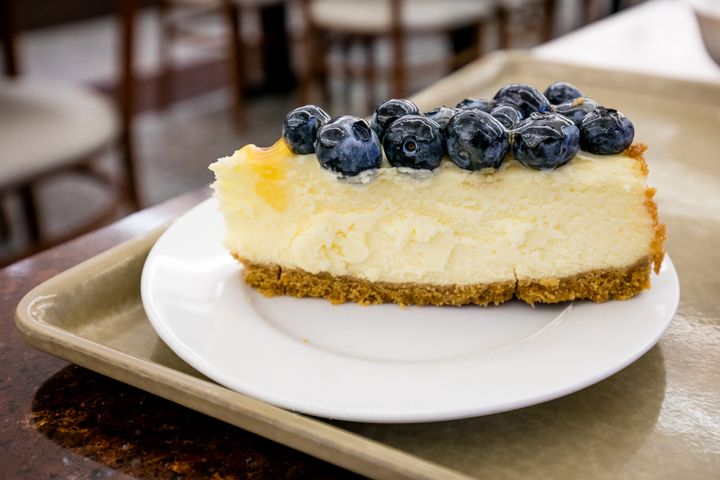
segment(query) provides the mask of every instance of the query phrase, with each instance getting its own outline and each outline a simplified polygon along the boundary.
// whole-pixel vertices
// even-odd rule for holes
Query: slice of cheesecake
[[[646,146],[635,144],[620,154],[598,156],[581,151],[568,163],[548,172],[525,167],[508,155],[498,170],[465,171],[446,159],[433,171],[411,172],[401,167],[384,166],[358,181],[344,181],[322,167],[314,154],[295,155],[280,141],[266,150],[250,144],[210,166],[216,176],[215,193],[225,220],[227,249],[244,264],[245,282],[265,294],[325,298],[333,302],[387,303],[430,305],[497,304],[515,297],[529,303],[587,299],[598,302],[630,298],[650,286],[651,268],[658,272],[663,256],[664,226],[659,223],[653,189],[646,186],[648,167],[642,156]]]

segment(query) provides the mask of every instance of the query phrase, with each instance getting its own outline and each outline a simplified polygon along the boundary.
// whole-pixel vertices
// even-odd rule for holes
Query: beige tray
[[[720,451],[720,438],[712,433],[712,420],[720,409],[720,351],[715,344],[720,330],[720,315],[717,303],[709,299],[720,290],[720,279],[715,270],[720,262],[720,249],[714,248],[720,235],[720,171],[714,151],[720,132],[720,90],[719,86],[608,72],[538,61],[523,53],[501,53],[490,56],[439,83],[414,98],[424,110],[439,104],[452,104],[466,96],[489,97],[500,85],[521,80],[541,87],[559,78],[576,83],[586,94],[607,105],[620,107],[637,125],[637,140],[650,144],[651,182],[660,187],[659,201],[662,219],[669,225],[669,249],[681,277],[683,296],[678,314],[661,344],[622,372],[581,392],[544,404],[512,412],[457,421],[407,425],[382,425],[320,420],[288,412],[231,391],[205,378],[178,358],[154,333],[143,311],[139,293],[140,274],[146,254],[162,231],[132,240],[71,269],[37,287],[22,300],[17,311],[17,324],[25,340],[32,346],[369,477],[418,479],[455,478],[635,478],[713,478],[720,469],[720,458],[706,453]],[[689,369],[687,358],[703,357]]]

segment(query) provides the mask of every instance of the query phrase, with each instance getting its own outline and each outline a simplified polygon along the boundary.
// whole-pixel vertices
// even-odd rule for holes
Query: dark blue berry
[[[288,113],[285,119],[283,126],[282,137],[290,150],[297,154],[309,154],[315,151],[315,143],[318,129],[330,119],[329,115],[321,108],[314,105],[306,105],[297,108]]]
[[[594,111],[584,117],[580,126],[580,145],[582,149],[591,153],[603,155],[620,153],[630,146],[634,137],[634,125],[620,111],[603,107],[597,107]]]
[[[444,132],[451,117],[461,110],[459,109],[450,107],[443,106],[435,108],[434,110],[425,113],[425,116],[437,122],[440,126],[442,131]]]
[[[599,104],[587,97],[578,97],[578,98],[559,104],[554,109],[555,113],[562,115],[571,120],[579,128],[582,120],[585,116],[595,110]]]
[[[545,96],[551,104],[557,105],[583,96],[581,92],[573,85],[564,81],[557,81],[548,86],[545,92]]]
[[[510,84],[500,89],[495,95],[494,100],[496,105],[506,104],[516,107],[525,119],[532,113],[538,112],[543,113],[551,111],[551,105],[545,96],[535,88],[526,84]]]
[[[493,117],[497,119],[507,129],[511,129],[518,123],[523,119],[521,112],[516,108],[510,105],[500,105],[492,109],[490,113]]]
[[[509,148],[508,134],[502,124],[488,113],[475,110],[465,110],[452,117],[447,127],[446,138],[448,154],[451,160],[459,167],[468,170],[479,170],[485,168],[498,168],[502,162]]]
[[[354,176],[364,171],[380,168],[382,160],[382,151],[378,137],[365,120],[352,116],[342,116],[327,123],[319,129],[315,146],[317,158],[323,168],[339,173],[345,176]]]
[[[431,170],[439,166],[444,154],[444,142],[440,125],[433,120],[421,115],[409,115],[400,118],[393,122],[386,131],[383,141],[384,150],[388,161],[392,166]]]
[[[392,122],[401,117],[407,115],[416,114],[420,113],[418,107],[411,101],[404,99],[390,99],[377,106],[371,118],[371,125],[372,129],[381,141],[385,132]]]
[[[477,110],[489,113],[492,108],[493,108],[494,104],[491,100],[480,99],[474,98],[465,98],[459,102],[456,106],[456,108],[464,110]]]
[[[549,169],[558,167],[566,163],[575,156],[579,149],[579,131],[573,122],[562,116],[554,113],[543,114],[535,113],[523,121],[512,131],[513,143],[512,148],[514,157],[525,166],[536,169]]]

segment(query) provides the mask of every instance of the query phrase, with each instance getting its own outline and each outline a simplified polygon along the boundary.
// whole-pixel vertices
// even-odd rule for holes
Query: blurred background
[[[632,6],[639,1],[593,0],[117,0],[108,3],[91,0],[0,0],[3,74],[0,78],[0,266],[137,210],[211,183],[208,164],[247,143],[269,145],[279,137],[286,111],[302,103],[317,103],[333,115],[348,113],[366,117],[381,99],[411,95],[457,68],[497,48],[530,48]]]

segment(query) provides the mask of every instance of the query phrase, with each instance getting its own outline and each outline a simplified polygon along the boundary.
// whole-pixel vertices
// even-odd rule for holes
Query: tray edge
[[[82,272],[96,272],[111,265],[119,252],[150,248],[169,225],[164,225],[145,234],[122,243],[56,275],[35,287],[22,298],[15,311],[15,323],[22,339],[32,347],[210,416],[323,460],[372,478],[429,480],[439,478],[466,480],[472,478],[458,472],[397,449],[311,418],[287,411],[176,370],[135,357],[73,334],[62,328],[45,323],[36,318],[32,311],[33,305],[39,298],[46,298],[62,286],[68,286],[67,278]]]

